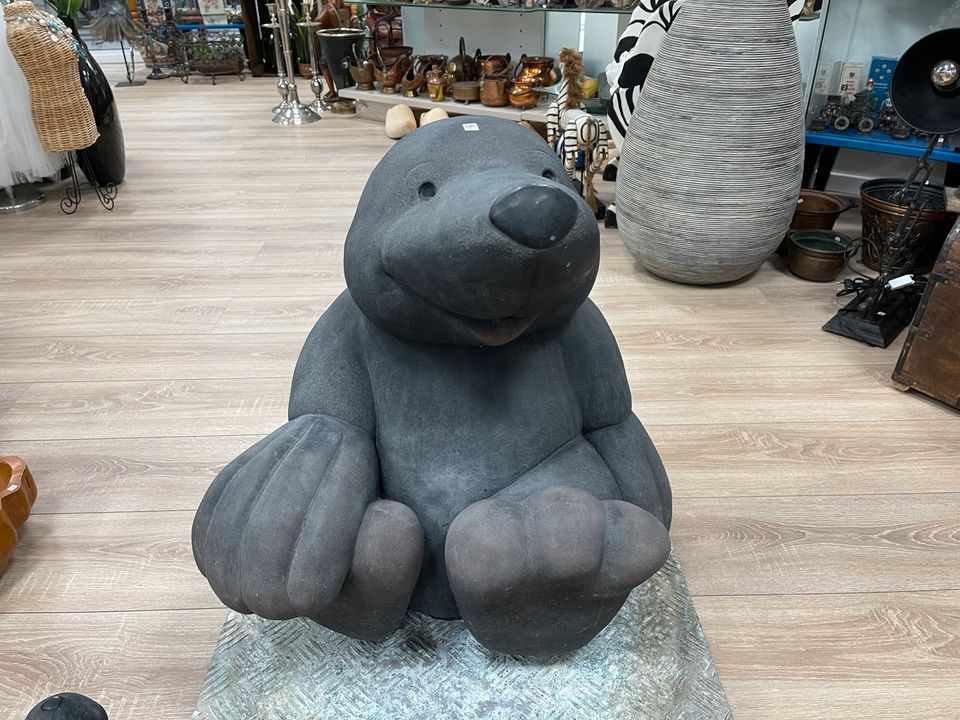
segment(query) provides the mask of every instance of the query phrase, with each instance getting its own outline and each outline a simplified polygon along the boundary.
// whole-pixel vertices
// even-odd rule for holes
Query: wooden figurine
[[[25,523],[37,496],[37,490],[31,474],[24,461],[16,456],[0,457],[0,575],[4,573],[18,540],[18,529]]]
[[[600,171],[609,154],[608,145],[609,134],[602,120],[586,112],[582,106],[584,70],[580,53],[569,48],[562,48],[558,60],[563,76],[556,101],[550,105],[547,111],[547,139],[563,160],[565,168],[570,177],[575,179],[577,156],[582,151],[584,155],[581,179],[584,198],[598,219],[603,219],[606,210],[596,197],[593,180],[595,174]]]

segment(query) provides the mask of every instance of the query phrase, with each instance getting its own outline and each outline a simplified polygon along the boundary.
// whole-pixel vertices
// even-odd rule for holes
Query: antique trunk
[[[954,407],[960,408],[960,239],[960,220],[950,232],[933,272],[893,376],[895,381],[909,388],[915,389]]]

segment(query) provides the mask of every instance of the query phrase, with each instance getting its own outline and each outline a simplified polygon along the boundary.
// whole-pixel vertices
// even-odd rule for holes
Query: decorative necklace
[[[59,42],[63,40],[69,40],[76,51],[79,52],[80,46],[70,29],[54,17],[45,13],[38,15],[16,15],[6,18],[8,23],[32,24],[44,29],[48,34],[51,42]]]

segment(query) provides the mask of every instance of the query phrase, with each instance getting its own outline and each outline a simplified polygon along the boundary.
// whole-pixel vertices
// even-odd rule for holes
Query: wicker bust
[[[23,71],[29,86],[33,119],[42,144],[48,152],[61,152],[84,149],[92,145],[99,136],[92,110],[80,82],[77,54],[72,33],[54,17],[36,9],[32,2],[20,0],[3,8],[7,24],[7,40],[11,51]]]
[[[444,619],[462,618],[476,638],[491,650],[542,656],[574,650],[588,643],[616,614],[631,591],[661,568],[669,553],[670,490],[659,456],[631,408],[630,392],[616,342],[599,310],[587,299],[599,266],[599,236],[596,221],[554,153],[536,134],[504,119],[463,117],[434,122],[399,141],[372,172],[344,247],[347,290],[325,311],[305,343],[294,375],[288,423],[238,457],[219,474],[198,509],[192,542],[198,565],[222,600],[236,610],[274,618],[305,616],[354,638],[380,639],[397,629],[408,607]]]

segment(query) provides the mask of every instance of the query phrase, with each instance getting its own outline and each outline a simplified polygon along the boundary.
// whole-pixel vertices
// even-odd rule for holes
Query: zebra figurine
[[[580,54],[569,48],[562,48],[558,56],[558,62],[563,78],[560,85],[557,98],[547,109],[547,140],[564,162],[564,166],[570,177],[575,179],[576,165],[579,150],[584,153],[581,181],[584,198],[599,220],[604,218],[606,208],[597,200],[593,181],[594,175],[600,171],[608,157],[609,150],[608,146],[609,134],[603,121],[587,113],[582,107],[582,87],[584,71]]]

